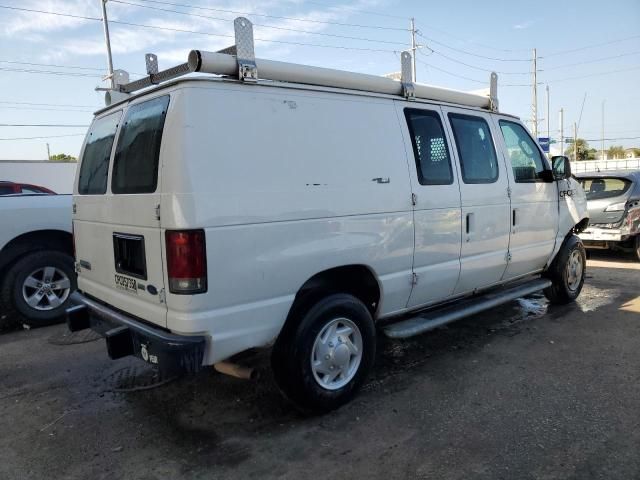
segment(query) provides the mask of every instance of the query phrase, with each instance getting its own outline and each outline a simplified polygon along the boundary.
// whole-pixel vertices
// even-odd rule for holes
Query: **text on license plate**
[[[120,289],[125,290],[132,293],[137,294],[137,284],[136,280],[131,278],[116,274],[115,275],[115,284],[116,288]]]

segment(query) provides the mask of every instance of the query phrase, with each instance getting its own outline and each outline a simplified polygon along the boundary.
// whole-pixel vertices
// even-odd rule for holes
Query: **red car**
[[[10,182],[11,181],[0,181],[0,196],[4,195],[25,194],[56,194],[53,191],[44,187],[30,184]]]

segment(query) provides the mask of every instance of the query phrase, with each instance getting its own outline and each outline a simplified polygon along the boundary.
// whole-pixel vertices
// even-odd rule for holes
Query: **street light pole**
[[[601,154],[602,160],[605,160],[605,155],[604,150],[605,152],[604,145],[604,112],[605,100],[603,100],[602,103],[602,128],[601,135],[602,133],[601,140]]]
[[[110,80],[111,89],[115,89],[115,80],[114,75],[112,55],[111,48],[109,31],[107,13],[106,8],[106,4],[108,0],[99,0],[101,4],[103,24],[106,44],[107,51],[108,69],[108,77]]]
[[[559,114],[559,119],[560,139],[561,155],[564,155],[564,142],[563,121],[563,108],[561,108]]]

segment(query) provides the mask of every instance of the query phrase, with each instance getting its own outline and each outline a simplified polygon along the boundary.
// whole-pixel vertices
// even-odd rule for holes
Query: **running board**
[[[462,318],[470,316],[521,297],[543,290],[551,285],[551,281],[546,279],[536,279],[526,283],[463,300],[456,302],[449,306],[433,311],[426,312],[419,316],[414,317],[391,324],[383,328],[385,335],[391,338],[406,338],[418,335]]]

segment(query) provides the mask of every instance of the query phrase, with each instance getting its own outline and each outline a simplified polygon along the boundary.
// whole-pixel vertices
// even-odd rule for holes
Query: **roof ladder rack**
[[[106,99],[107,105],[125,98],[133,92],[194,72],[207,73],[235,78],[247,84],[256,83],[260,80],[267,80],[392,95],[401,96],[408,100],[425,99],[498,111],[497,84],[497,76],[495,72],[491,73],[489,89],[481,92],[467,92],[417,83],[413,82],[411,71],[412,54],[408,51],[403,51],[401,55],[401,81],[379,76],[255,58],[254,48],[253,25],[247,18],[239,17],[234,20],[235,44],[217,52],[193,50],[189,53],[187,62],[162,71],[158,71],[158,60],[155,54],[146,54],[147,76],[132,82],[128,82],[128,75],[122,71],[120,80],[116,82],[116,88],[107,92]]]

